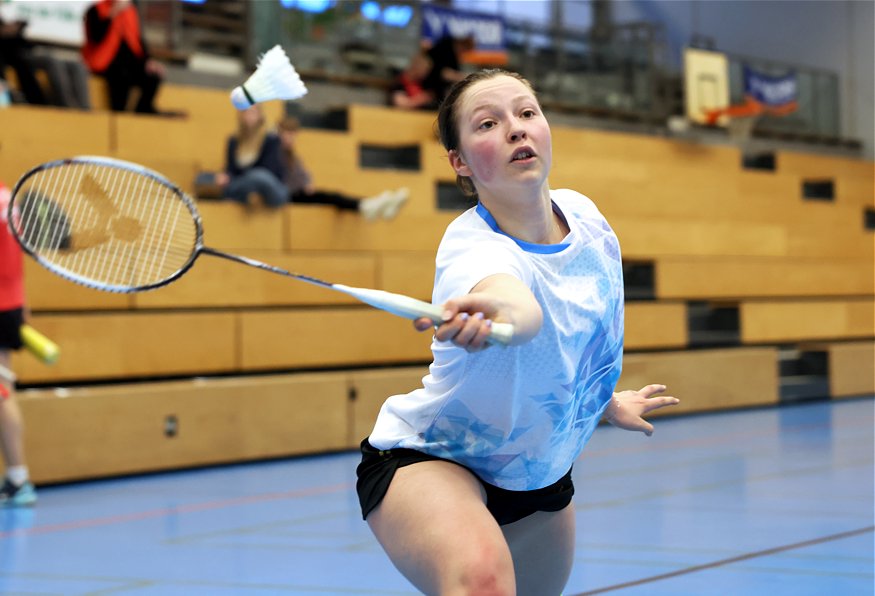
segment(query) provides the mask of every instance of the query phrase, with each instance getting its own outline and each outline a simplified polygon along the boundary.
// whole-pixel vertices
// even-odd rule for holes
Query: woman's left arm
[[[644,432],[647,436],[651,436],[653,432],[653,426],[642,417],[652,411],[664,407],[678,404],[680,400],[671,396],[656,396],[666,390],[666,386],[659,384],[650,384],[637,391],[628,390],[614,393],[608,407],[605,411],[604,418],[613,425],[624,430],[639,431]]]

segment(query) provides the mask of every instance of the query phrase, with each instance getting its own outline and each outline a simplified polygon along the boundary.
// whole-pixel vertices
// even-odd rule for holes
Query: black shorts
[[[19,308],[17,309],[0,311],[0,350],[19,350],[22,346],[20,330],[23,323],[23,309]]]
[[[574,491],[570,469],[559,481],[546,487],[530,491],[511,491],[480,481],[485,490],[487,499],[486,507],[500,525],[506,525],[524,518],[538,511],[555,512],[563,509],[570,504]],[[362,461],[357,469],[357,488],[363,519],[381,502],[387,491],[397,469],[414,463],[426,461],[449,461],[414,450],[401,448],[384,451],[376,450],[366,439],[361,442]]]

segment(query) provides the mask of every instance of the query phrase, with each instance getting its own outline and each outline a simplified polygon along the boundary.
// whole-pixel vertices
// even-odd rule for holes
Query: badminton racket
[[[339,284],[292,272],[245,257],[222,252],[204,245],[202,220],[192,199],[162,175],[136,164],[110,158],[87,156],[53,161],[34,167],[16,183],[9,206],[9,219],[14,237],[26,252],[45,268],[62,277],[84,286],[108,292],[133,293],[162,287],[178,279],[190,269],[199,255],[206,254],[240,263],[346,294],[374,307],[408,319],[429,318],[437,325],[443,322],[441,307],[400,294]],[[513,336],[513,325],[494,323],[489,338],[490,342],[506,345]]]

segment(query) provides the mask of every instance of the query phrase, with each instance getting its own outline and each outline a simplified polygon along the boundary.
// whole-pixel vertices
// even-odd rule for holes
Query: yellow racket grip
[[[43,362],[47,364],[53,364],[59,359],[60,352],[59,346],[47,337],[28,324],[25,324],[20,327],[20,334],[23,345],[36,357]]]

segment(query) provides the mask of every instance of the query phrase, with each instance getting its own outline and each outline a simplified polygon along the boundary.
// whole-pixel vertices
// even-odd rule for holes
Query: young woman
[[[335,193],[317,191],[311,182],[311,178],[302,160],[295,150],[294,142],[299,127],[297,119],[285,118],[279,123],[277,132],[268,130],[263,112],[260,105],[256,104],[238,113],[238,132],[229,138],[226,150],[226,170],[217,176],[216,181],[226,198],[246,204],[251,204],[259,200],[269,207],[279,207],[288,203],[311,203],[332,205],[339,209],[359,211],[366,219],[384,218],[389,220],[396,215],[409,195],[407,188],[384,192],[377,196],[363,199],[354,198]]]
[[[613,392],[620,373],[623,343],[623,280],[618,239],[591,200],[571,190],[550,190],[547,180],[552,161],[551,132],[530,84],[516,74],[490,69],[469,75],[450,90],[437,115],[440,136],[461,188],[479,201],[449,226],[439,247],[433,301],[444,306],[444,322],[437,327],[432,345],[434,361],[421,389],[386,400],[371,434],[363,443],[357,485],[364,518],[397,568],[424,594],[559,596],[572,568],[574,541],[571,467],[602,417],[621,428],[652,433],[652,427],[641,415],[679,400],[658,396],[666,387],[652,384],[638,391]],[[494,347],[486,342],[492,321],[514,324],[515,335],[510,347]],[[414,323],[419,330],[431,329],[431,322],[423,318]]]

